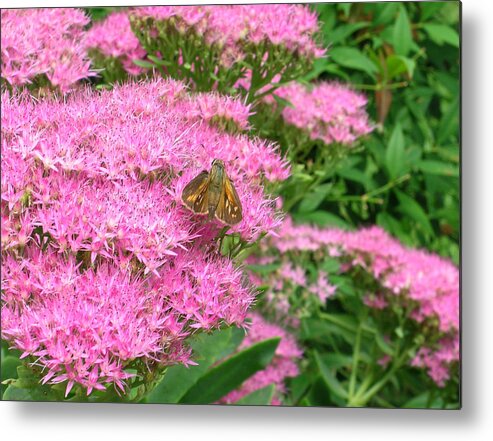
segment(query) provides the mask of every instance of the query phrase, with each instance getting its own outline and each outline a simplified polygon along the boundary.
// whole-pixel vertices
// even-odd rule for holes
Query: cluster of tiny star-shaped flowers
[[[2,336],[42,369],[43,381],[51,383],[67,382],[67,394],[76,383],[90,392],[112,385],[123,391],[131,375],[128,371],[137,360],[149,364],[193,363],[185,338],[196,332],[213,330],[224,325],[242,326],[254,296],[231,261],[219,253],[216,238],[225,225],[191,212],[181,201],[181,193],[185,185],[202,170],[209,170],[213,159],[222,159],[236,188],[243,207],[243,220],[230,230],[246,242],[257,240],[261,234],[273,232],[281,222],[274,203],[264,192],[263,181],[286,179],[290,170],[273,144],[241,134],[223,131],[215,124],[211,109],[222,109],[221,118],[229,118],[239,126],[246,126],[249,109],[217,94],[190,96],[184,85],[174,81],[158,79],[148,82],[117,86],[111,91],[79,91],[64,99],[51,98],[38,101],[26,94],[2,94],[1,192],[2,240]]]

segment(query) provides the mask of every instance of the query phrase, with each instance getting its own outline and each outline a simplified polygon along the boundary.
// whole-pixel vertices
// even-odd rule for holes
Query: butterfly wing
[[[218,205],[215,211],[215,215],[218,220],[229,225],[233,225],[239,223],[242,219],[242,208],[240,200],[233,184],[229,178],[225,175],[223,182],[223,187]]]
[[[183,190],[182,195],[182,200],[184,204],[194,212],[198,214],[206,214],[208,211],[208,196],[209,178],[209,174],[207,171],[203,171],[188,183]]]

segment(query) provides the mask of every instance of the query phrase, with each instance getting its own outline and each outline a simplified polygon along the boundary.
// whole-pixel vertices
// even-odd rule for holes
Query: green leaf
[[[431,236],[433,236],[433,229],[431,224],[427,215],[419,203],[415,200],[406,194],[398,190],[395,190],[395,193],[399,201],[399,211],[411,217],[422,227],[425,232]]]
[[[311,212],[315,210],[321,204],[328,194],[333,187],[333,183],[323,184],[318,186],[311,192],[307,194],[301,202],[299,206],[299,212]]]
[[[327,344],[329,341],[329,336],[337,336],[343,339],[350,344],[354,344],[355,333],[342,326],[318,319],[312,318],[301,319],[300,334],[300,338],[303,340],[309,340]]]
[[[337,379],[328,366],[326,366],[323,360],[318,352],[314,350],[314,357],[318,368],[322,378],[326,384],[329,389],[337,396],[344,399],[348,399],[348,393]]]
[[[378,68],[372,60],[365,55],[360,51],[354,48],[350,47],[338,47],[330,50],[330,56],[332,60],[338,64],[348,68],[359,70],[365,72],[374,79],[376,73],[378,72]]]
[[[345,168],[337,171],[337,174],[345,179],[357,182],[363,185],[366,191],[370,190],[375,185],[373,181],[370,176],[366,173],[356,168]]]
[[[411,27],[405,6],[401,4],[397,18],[393,28],[393,45],[395,50],[398,55],[406,56],[409,52],[413,44],[412,34],[411,31]]]
[[[321,358],[325,366],[330,369],[337,369],[350,366],[352,362],[352,356],[347,355],[343,354],[333,353],[326,353],[324,354],[320,354],[320,358]]]
[[[381,351],[388,355],[394,355],[394,351],[391,345],[385,341],[382,335],[378,332],[375,335],[375,340],[377,344],[377,345]]]
[[[261,389],[255,391],[245,396],[233,404],[244,405],[270,405],[272,401],[274,395],[275,389],[275,384],[270,385],[265,387]]]
[[[160,58],[150,54],[148,54],[147,57],[149,59],[154,63],[157,65],[162,66],[166,66],[170,64],[170,63]],[[152,65],[147,67],[154,67],[152,64],[153,63],[147,63],[146,61],[142,60],[136,60],[134,61],[139,61],[144,63],[147,64]],[[140,64],[136,63],[134,64],[138,64],[138,65]],[[146,67],[144,66],[141,67]]]
[[[399,75],[406,73],[412,78],[416,64],[414,60],[410,58],[399,55],[391,55],[386,59],[387,65],[387,71],[388,79],[393,79]]]
[[[319,211],[314,211],[310,213],[293,213],[293,219],[298,223],[313,223],[320,226],[334,226],[346,229],[350,226],[342,219],[336,215],[333,214],[326,211]]]
[[[328,39],[331,44],[336,44],[344,40],[349,36],[358,30],[368,26],[368,22],[359,22],[355,23],[352,23],[340,26],[330,31],[330,34],[328,35]]]
[[[153,68],[156,66],[152,63],[144,60],[142,60],[135,59],[131,61],[136,65],[140,67],[147,68]]]
[[[23,362],[17,357],[9,355],[10,356],[2,357],[1,363],[1,381],[4,381],[8,379],[17,378],[17,369]]]
[[[394,21],[400,3],[395,2],[391,2],[385,3],[375,3],[375,7],[377,8],[377,13],[372,21],[372,25],[378,25],[385,24],[387,25]]]
[[[431,2],[425,1],[427,2],[421,2],[419,5],[421,9],[421,21],[426,21],[427,19],[432,17],[436,15],[444,5],[444,2],[429,1]]]
[[[455,177],[459,177],[459,167],[456,165],[440,161],[432,160],[422,160],[417,164],[417,168],[423,172],[429,174],[439,175],[446,176]]]
[[[457,96],[452,103],[451,102],[447,111],[444,115],[440,122],[438,130],[437,140],[438,144],[443,144],[450,136],[454,135],[457,137],[459,133],[459,97]]]
[[[262,265],[258,264],[251,264],[245,266],[249,270],[262,275],[266,275],[279,269],[281,265],[278,261],[277,263],[265,264]]]
[[[300,400],[306,392],[309,386],[311,381],[309,377],[306,373],[304,373],[293,378],[288,378],[288,389],[290,392],[290,396],[292,400],[292,404],[295,404],[300,401]]]
[[[211,369],[203,376],[196,383],[179,401],[180,403],[193,404],[208,404],[213,403],[226,395],[231,391],[237,388],[247,379],[259,370],[265,369],[272,359],[281,338],[272,338],[256,344],[236,354],[224,362]]]
[[[10,355],[6,356],[2,356],[1,363],[1,382],[8,380],[15,379],[17,378],[17,368],[22,364],[21,360],[17,357]],[[0,397],[2,397],[4,393],[8,386],[4,384],[0,384]]]
[[[417,396],[412,398],[402,405],[402,408],[433,408],[438,409],[443,408],[444,403],[442,398],[438,396],[436,397],[430,402],[430,391],[427,391]]]
[[[244,330],[234,327],[230,327],[225,329],[216,331],[211,334],[202,333],[192,339],[191,345],[193,352],[193,359],[198,365],[189,367],[189,368],[179,365],[168,368],[162,380],[150,393],[144,400],[149,403],[177,403],[187,392],[190,388],[194,386],[213,364],[232,353],[238,346],[241,342],[244,336]]]
[[[7,387],[2,396],[2,400],[17,401],[60,401],[63,397],[50,386],[41,384],[40,382],[40,378],[34,374],[32,370],[20,363],[17,368],[17,374],[18,378],[11,384]]]
[[[386,150],[386,154],[385,159],[387,168],[392,179],[399,177],[404,169],[405,163],[405,158],[404,154],[405,148],[404,142],[405,143],[404,137],[401,126],[398,122],[394,128],[392,133]]]
[[[444,44],[448,44],[458,48],[459,46],[459,35],[456,30],[449,26],[441,24],[423,24],[422,27],[432,40],[437,44],[441,46]]]

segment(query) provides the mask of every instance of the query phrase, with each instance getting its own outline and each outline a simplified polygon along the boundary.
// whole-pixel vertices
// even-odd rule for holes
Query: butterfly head
[[[226,168],[225,167],[224,161],[223,161],[219,159],[214,159],[212,162],[212,166],[217,166],[222,168]]]

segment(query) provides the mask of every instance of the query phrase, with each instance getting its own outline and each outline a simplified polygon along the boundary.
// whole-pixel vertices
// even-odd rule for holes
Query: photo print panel
[[[1,10],[1,378],[1,400],[79,402],[453,409],[460,409],[460,63],[460,2],[395,2],[5,9]]]

